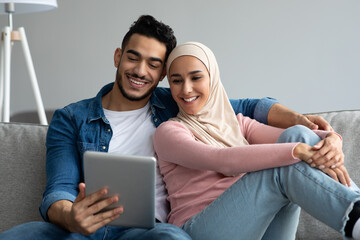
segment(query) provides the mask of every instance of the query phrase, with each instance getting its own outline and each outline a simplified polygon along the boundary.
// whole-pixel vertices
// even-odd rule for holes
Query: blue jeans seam
[[[103,239],[104,240],[107,238],[109,230],[109,227],[107,226],[105,226],[105,229]]]
[[[294,166],[296,170],[297,170],[306,177],[312,181],[320,187],[324,189],[329,192],[330,192],[335,196],[340,199],[343,199],[348,201],[352,201],[352,200],[347,198],[344,196],[339,195],[338,192],[334,191],[333,190],[333,189],[325,187],[318,179],[314,178],[311,174],[307,174],[298,167],[296,163]],[[328,178],[329,176],[322,172],[321,173],[326,175]],[[315,169],[313,170],[319,171],[321,171],[317,169]]]

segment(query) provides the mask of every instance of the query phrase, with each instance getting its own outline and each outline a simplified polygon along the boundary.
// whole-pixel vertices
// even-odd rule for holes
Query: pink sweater
[[[274,144],[279,136],[283,131],[283,129],[271,127],[260,123],[238,113],[237,118],[242,134],[246,138],[250,145],[237,147],[225,148],[220,148],[197,141],[191,131],[186,128],[183,124],[173,121],[169,121],[161,124],[157,129],[154,135],[154,145],[158,158],[159,167],[168,191],[168,197],[171,207],[171,211],[168,217],[168,222],[175,225],[180,226],[193,216],[200,212],[247,172],[249,172],[288,165],[301,161],[293,156],[293,149],[299,143],[290,143]],[[327,131],[315,131],[316,134],[323,138],[327,135]]]

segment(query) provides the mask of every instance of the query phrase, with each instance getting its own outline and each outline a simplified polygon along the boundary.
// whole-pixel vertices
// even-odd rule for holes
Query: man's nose
[[[146,74],[146,63],[141,61],[142,62],[139,62],[135,68],[135,69],[134,73],[138,75],[138,77],[144,77]]]

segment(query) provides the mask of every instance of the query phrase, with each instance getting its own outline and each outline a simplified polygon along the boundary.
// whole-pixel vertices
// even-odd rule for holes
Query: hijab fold
[[[195,42],[187,42],[176,47],[169,56],[167,63],[167,73],[169,79],[169,70],[173,61],[177,58],[183,56],[192,56],[198,58],[206,67],[210,76],[210,92],[209,97],[205,105],[198,113],[191,115],[184,112],[184,110],[179,107],[179,113],[175,118],[169,119],[171,120],[180,122],[190,129],[197,139],[207,144],[222,147],[230,147],[235,146],[248,145],[248,143],[241,133],[239,125],[232,107],[220,79],[220,75],[218,65],[215,57],[212,51],[203,44]]]

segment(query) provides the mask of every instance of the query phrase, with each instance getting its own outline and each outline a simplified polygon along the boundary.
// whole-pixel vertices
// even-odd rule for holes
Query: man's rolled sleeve
[[[254,119],[255,119],[260,122],[265,124],[269,124],[268,123],[267,119],[268,113],[273,104],[278,103],[278,102],[276,99],[268,97],[267,97],[259,100],[254,110]]]
[[[54,192],[50,193],[44,197],[40,206],[39,210],[41,215],[44,220],[48,222],[49,220],[47,214],[47,212],[50,206],[54,203],[61,200],[67,200],[73,202],[75,201],[76,197],[70,193],[65,191],[56,191],[58,192]]]

